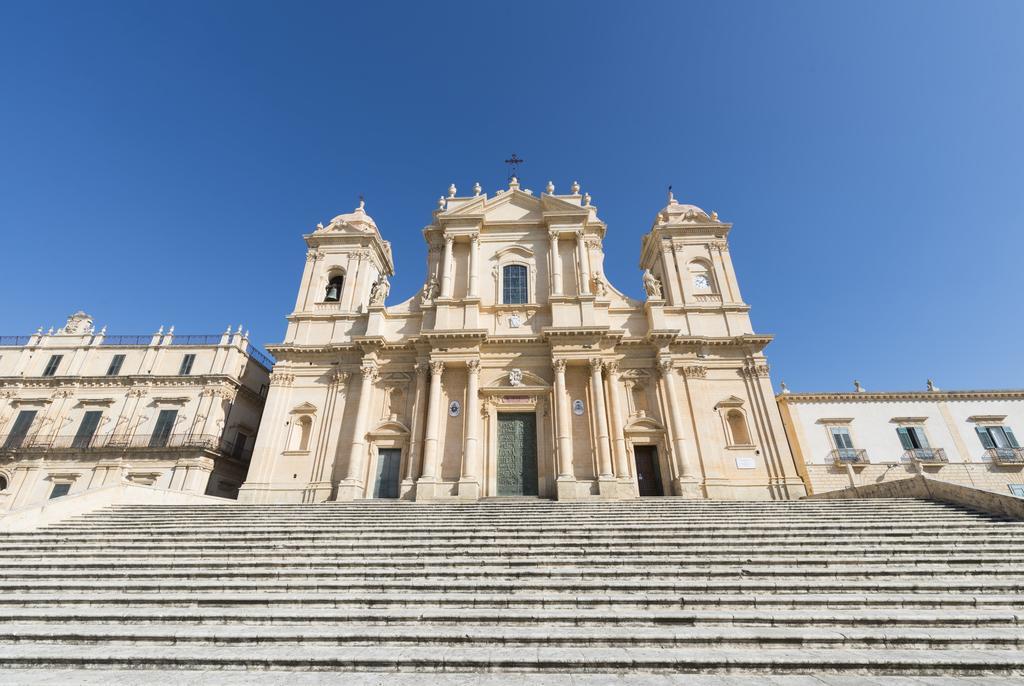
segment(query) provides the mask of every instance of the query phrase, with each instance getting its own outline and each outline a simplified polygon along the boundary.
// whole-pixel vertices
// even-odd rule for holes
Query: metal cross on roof
[[[524,162],[524,160],[519,158],[514,152],[511,157],[504,162],[509,166],[509,182],[514,177],[518,178],[518,166]]]

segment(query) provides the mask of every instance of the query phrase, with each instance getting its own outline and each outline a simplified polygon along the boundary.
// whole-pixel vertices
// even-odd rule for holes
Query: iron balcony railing
[[[212,335],[175,335],[171,336],[171,345],[218,345],[223,337],[219,333]]]
[[[17,433],[11,433],[0,436],[0,452],[13,452],[34,453],[54,451],[77,450],[89,451],[102,450],[134,451],[178,449],[208,450],[244,460],[251,456],[251,450],[243,446],[236,446],[235,442],[224,440],[215,435],[193,434],[166,434],[160,433],[127,435],[129,434],[77,435],[29,435]]]
[[[113,335],[111,336],[104,336],[100,344],[104,346],[138,346],[143,345],[148,346],[153,339],[153,335]]]
[[[904,458],[913,461],[923,463],[947,463],[948,461],[944,449],[940,448],[919,448],[915,449],[909,449],[904,452]]]
[[[275,360],[259,348],[250,345],[248,349],[249,354],[252,359],[269,371],[274,367]]]
[[[1005,448],[993,448],[985,451],[986,457],[990,458],[993,463],[1000,464],[1019,465],[1024,463],[1024,448],[1015,448],[1007,447]]]
[[[844,448],[832,450],[830,454],[832,461],[836,464],[866,464],[868,461],[866,449]]]
[[[27,345],[31,337],[29,336],[0,336],[0,346],[18,346]]]

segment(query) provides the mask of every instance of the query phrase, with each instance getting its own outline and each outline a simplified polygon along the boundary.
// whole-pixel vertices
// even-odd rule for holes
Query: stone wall
[[[989,463],[953,463],[941,465],[918,467],[913,464],[891,464],[873,464],[852,468],[852,478],[846,466],[811,464],[806,465],[807,475],[810,481],[809,492],[817,494],[855,486],[862,486],[903,480],[918,475],[920,469],[930,479],[1009,495],[1009,484],[1024,484],[1024,468],[1001,466]]]
[[[1024,499],[984,490],[936,480],[920,475],[910,478],[854,487],[806,496],[811,499],[911,498],[916,498],[944,502],[1009,519],[1024,521]]]

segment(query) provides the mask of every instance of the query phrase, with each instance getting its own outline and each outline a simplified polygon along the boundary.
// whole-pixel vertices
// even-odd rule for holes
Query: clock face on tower
[[[703,275],[696,275],[694,278],[694,285],[696,289],[703,290],[710,290],[710,284],[707,276]]]

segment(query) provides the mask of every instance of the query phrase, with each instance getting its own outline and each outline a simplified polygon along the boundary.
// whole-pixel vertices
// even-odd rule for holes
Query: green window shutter
[[[1003,429],[1009,443],[1011,447],[1016,448],[1020,447],[1012,431],[1009,427],[1005,426],[1004,425]]]
[[[976,427],[976,432],[983,446],[986,450],[996,448],[995,444],[985,427]]]
[[[914,447],[908,429],[904,427],[898,427],[897,431],[901,444],[904,450],[912,450]]]

